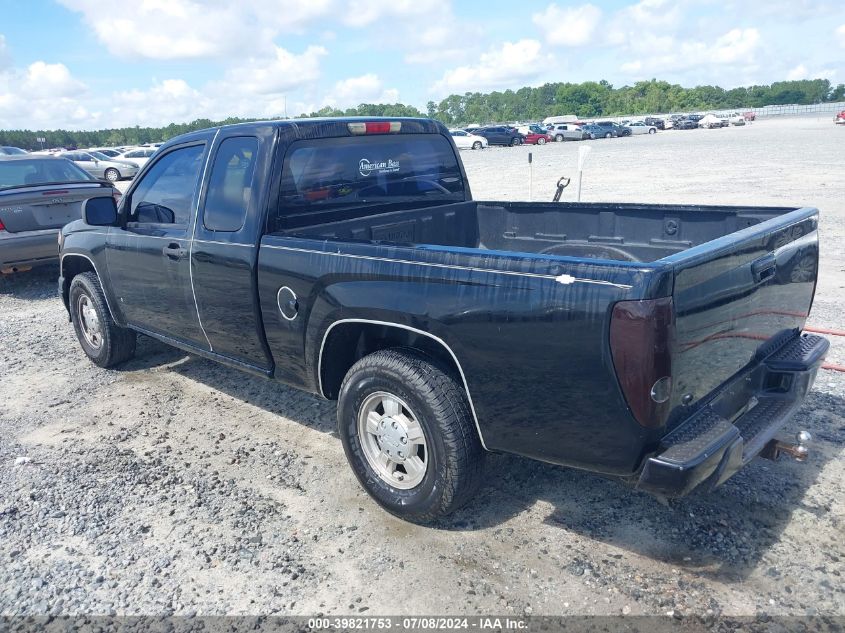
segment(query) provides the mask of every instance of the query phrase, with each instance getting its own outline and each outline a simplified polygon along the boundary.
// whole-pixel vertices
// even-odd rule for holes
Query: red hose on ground
[[[845,372],[845,366],[828,363],[824,363],[821,367],[823,369],[841,372]]]
[[[815,333],[832,335],[837,336],[841,336],[845,337],[845,331],[825,328],[821,328],[805,326],[804,331],[812,332]]]

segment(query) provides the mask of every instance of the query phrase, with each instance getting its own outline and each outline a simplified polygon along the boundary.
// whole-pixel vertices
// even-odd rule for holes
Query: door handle
[[[177,261],[183,258],[187,253],[187,249],[183,248],[180,244],[175,242],[167,244],[162,250],[163,255],[164,255],[172,260]]]
[[[755,282],[759,283],[773,277],[776,271],[776,260],[774,254],[770,253],[752,262],[751,267],[752,275]]]

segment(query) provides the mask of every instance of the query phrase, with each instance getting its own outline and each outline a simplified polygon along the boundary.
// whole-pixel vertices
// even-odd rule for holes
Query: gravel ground
[[[487,484],[475,502],[436,528],[403,523],[378,509],[361,490],[347,465],[335,433],[334,404],[204,361],[142,337],[137,358],[115,372],[98,369],[85,359],[55,292],[56,267],[0,280],[0,595],[1,614],[506,614],[845,615],[845,467],[845,375],[824,371],[790,430],[808,429],[817,440],[807,463],[755,461],[714,493],[663,504],[620,483],[586,473],[499,455],[490,459]],[[583,199],[658,202],[815,205],[822,209],[822,271],[811,324],[845,329],[845,181],[839,176],[844,130],[823,119],[761,121],[744,128],[665,132],[652,136],[591,142]],[[534,152],[535,199],[550,199],[558,175],[573,175],[579,142],[534,148],[494,149],[463,154],[476,198],[527,198],[527,152]],[[845,341],[838,339],[829,359],[845,364]]]

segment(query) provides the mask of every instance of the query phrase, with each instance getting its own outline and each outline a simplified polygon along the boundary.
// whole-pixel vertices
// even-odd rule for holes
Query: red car
[[[520,128],[520,133],[522,133],[524,137],[523,143],[527,144],[536,144],[541,145],[553,141],[553,137],[537,125],[531,125],[526,128]]]
[[[834,122],[837,124],[845,124],[845,110],[844,110],[836,114],[834,118]],[[527,140],[526,138],[526,142],[528,142]]]

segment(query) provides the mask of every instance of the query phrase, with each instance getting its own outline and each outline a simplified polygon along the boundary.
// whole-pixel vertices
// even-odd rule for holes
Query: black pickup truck
[[[817,209],[474,201],[449,131],[436,121],[416,119],[316,119],[243,124],[192,133],[169,141],[144,168],[118,204],[106,195],[85,201],[82,218],[62,230],[59,289],[84,352],[98,365],[108,368],[134,356],[136,332],[146,334],[183,350],[338,401],[338,430],[348,459],[361,484],[387,511],[416,522],[432,521],[470,499],[482,479],[485,451],[506,452],[635,480],[639,488],[664,496],[683,496],[695,488],[713,489],[773,443],[775,434],[801,405],[827,350],[826,339],[801,333],[814,297],[818,260]]]

